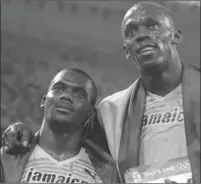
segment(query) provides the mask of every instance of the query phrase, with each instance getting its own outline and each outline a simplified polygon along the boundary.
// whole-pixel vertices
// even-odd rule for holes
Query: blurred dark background
[[[122,19],[126,11],[134,2],[125,0],[113,1],[102,1],[88,0],[78,1],[59,0],[55,1],[45,0],[6,0],[1,2],[1,132],[11,123],[18,121],[26,122],[32,130],[36,130],[41,124],[43,112],[39,108],[41,98],[45,92],[50,80],[58,71],[65,67],[76,67],[81,68],[90,74],[98,85],[99,95],[98,103],[104,97],[129,86],[138,76],[135,66],[131,61],[127,61],[124,56],[120,31],[120,27]],[[159,2],[172,10],[174,19],[178,28],[181,28],[183,32],[183,43],[179,46],[180,56],[185,63],[192,63],[200,66],[200,7],[199,2],[185,1],[181,2],[177,1],[161,1]]]

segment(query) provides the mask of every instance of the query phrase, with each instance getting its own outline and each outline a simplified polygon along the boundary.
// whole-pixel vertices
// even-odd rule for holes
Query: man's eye
[[[58,91],[60,91],[64,89],[60,86],[57,86],[53,88],[53,90]]]
[[[75,94],[76,95],[80,97],[84,98],[85,96],[84,92],[80,91],[76,91]]]
[[[158,29],[160,27],[158,25],[154,24],[149,24],[149,29]]]
[[[131,29],[128,33],[128,36],[134,36],[136,34],[136,30],[135,29]]]

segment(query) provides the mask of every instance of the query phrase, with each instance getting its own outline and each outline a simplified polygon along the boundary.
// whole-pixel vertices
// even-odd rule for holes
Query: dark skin
[[[127,59],[132,59],[135,63],[140,72],[143,83],[146,89],[147,90],[157,95],[164,96],[175,88],[181,81],[182,65],[180,61],[178,53],[175,46],[181,42],[181,30],[176,30],[173,22],[167,10],[160,6],[148,2],[144,2],[135,5],[127,12],[122,23],[122,35],[124,42],[124,48],[125,54]],[[143,47],[148,45],[155,49],[153,49],[144,52],[140,51],[138,47]],[[165,183],[172,183],[172,181],[166,180]]]
[[[127,59],[132,59],[135,63],[140,73],[145,89],[150,92],[156,94],[160,96],[165,96],[179,85],[181,81],[182,66],[176,47],[181,41],[181,31],[175,29],[174,23],[167,9],[161,6],[154,3],[146,2],[142,2],[136,4],[128,10],[124,18],[122,23],[122,27],[121,31],[124,42],[124,48],[125,54]],[[165,179],[164,183],[177,183],[168,179]]]
[[[181,41],[181,31],[176,29],[173,22],[168,10],[161,6],[154,3],[148,2],[143,2],[136,4],[128,10],[122,22],[122,26],[121,30],[124,43],[124,48],[125,54],[127,59],[132,59],[135,63],[138,69],[142,79],[144,85],[146,90],[152,93],[156,94],[160,96],[164,96],[177,87],[181,83],[182,66],[176,47]]]
[[[80,150],[82,145],[82,141],[85,135],[85,128],[86,124],[92,117],[94,113],[94,105],[91,98],[93,92],[91,83],[88,78],[81,73],[75,71],[63,70],[55,76],[55,77],[52,81],[47,93],[42,99],[41,106],[44,110],[44,116],[42,125],[40,130],[40,134],[39,145],[48,153],[54,158],[58,161],[68,159],[78,154]],[[10,127],[3,136],[3,140],[4,140],[7,146],[5,149],[12,153],[12,150],[16,150],[13,153],[18,152],[26,152],[28,147],[26,146],[29,144],[27,140],[31,140],[30,139],[31,134],[28,127],[23,123],[17,123]],[[18,140],[19,135],[22,139]]]
[[[42,99],[41,107],[44,108],[44,117],[42,125],[40,132],[40,136],[39,145],[47,152],[57,160],[59,161],[67,159],[72,157],[78,154],[81,148],[83,137],[84,139],[84,127],[85,123],[90,116],[93,107],[90,100],[89,88],[90,88],[89,82],[88,78],[79,73],[72,71],[67,71],[58,73],[49,88],[47,95]]]

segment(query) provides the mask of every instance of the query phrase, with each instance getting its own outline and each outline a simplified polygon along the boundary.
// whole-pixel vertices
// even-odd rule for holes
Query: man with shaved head
[[[137,110],[139,119],[132,115],[133,119],[124,122],[123,129],[129,128],[125,139],[131,143],[124,149],[128,151],[126,157],[131,157],[135,150],[130,147],[137,147],[137,153],[139,154],[138,163],[132,163],[127,159],[128,163],[126,170],[128,170],[128,165],[132,168],[137,164],[142,165],[151,165],[172,162],[173,159],[187,158],[183,162],[190,163],[194,181],[200,182],[200,165],[195,163],[200,163],[200,116],[198,112],[200,108],[200,71],[190,66],[185,66],[180,58],[176,46],[182,42],[181,30],[177,29],[172,18],[171,13],[168,9],[158,4],[150,2],[140,2],[131,7],[126,13],[122,22],[121,32],[124,43],[124,50],[127,59],[131,59],[135,64],[140,74],[140,78],[131,89],[131,91],[135,88],[138,102],[133,102],[135,106],[140,105],[136,108],[141,108],[141,111]],[[131,142],[135,139],[140,140],[136,143]],[[134,136],[129,137],[133,129]],[[141,123],[139,127],[138,122]],[[175,166],[176,162],[172,164]],[[129,104],[129,107],[133,105]],[[131,93],[131,98],[133,94]]]
[[[139,72],[140,76],[131,86],[124,90],[116,93],[102,100],[97,109],[99,120],[105,131],[110,152],[115,162],[117,174],[117,182],[140,183],[152,182],[181,183],[200,183],[200,68],[190,65],[186,65],[181,60],[176,46],[181,43],[182,39],[181,30],[178,29],[174,23],[170,11],[166,8],[153,2],[143,1],[135,4],[127,11],[122,22],[121,28],[121,32],[124,44],[124,50],[126,58],[134,62]]]
[[[151,165],[172,162],[172,166],[176,166],[172,160],[177,159],[182,159],[186,164],[190,163],[194,181],[200,182],[200,165],[195,163],[200,163],[200,116],[198,112],[200,108],[200,72],[191,66],[185,66],[180,58],[176,46],[182,42],[181,31],[175,25],[172,18],[171,13],[168,9],[158,4],[150,2],[140,2],[131,7],[126,13],[122,22],[121,32],[124,43],[124,50],[127,59],[131,59],[136,65],[140,74],[140,78],[131,89],[132,92],[135,88],[136,101],[134,105],[142,110],[136,110],[136,114],[141,118],[132,115],[133,119],[130,119],[124,122],[123,131],[129,131],[121,137],[129,142],[125,151],[127,150],[126,157],[131,157],[135,154],[133,147],[137,147],[138,158],[137,163],[133,163],[128,159],[124,159],[128,162],[125,170],[133,169],[136,164],[141,165]],[[131,141],[135,139],[140,140],[136,143]],[[133,92],[129,95],[132,99]],[[128,107],[133,106],[130,103]],[[139,127],[138,122],[141,123]],[[184,182],[183,180],[178,182]]]

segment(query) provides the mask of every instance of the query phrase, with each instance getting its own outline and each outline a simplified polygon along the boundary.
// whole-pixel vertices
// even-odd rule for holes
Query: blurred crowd
[[[18,53],[15,52],[15,47],[11,44],[6,45],[2,44],[1,67],[2,68],[1,73],[1,116],[2,128],[9,125],[11,121],[12,122],[17,120],[20,121],[24,121],[31,124],[29,125],[31,126],[36,124],[31,121],[39,122],[42,113],[39,108],[40,103],[40,99],[43,94],[43,83],[39,83],[38,73],[40,75],[36,70],[40,70],[40,73],[48,71],[48,63],[44,61],[38,61],[34,56],[30,54],[26,55],[26,50],[25,52],[24,59],[21,58]]]
[[[73,58],[68,53],[70,48],[63,52],[56,52],[56,49],[51,53],[51,45],[46,44],[46,46],[39,42],[35,42],[26,38],[21,37],[4,33],[2,36],[1,68],[1,127],[3,131],[10,123],[17,121],[22,121],[27,123],[32,130],[37,130],[41,123],[43,112],[40,108],[40,104],[42,97],[45,93],[51,78],[60,70],[65,67],[72,68],[76,67],[81,68],[88,72],[94,79],[98,87],[99,95],[98,102],[104,97],[122,88],[121,83],[114,80],[109,79],[106,74],[110,73],[111,68],[100,69],[99,63],[94,64],[95,60],[97,60],[96,54],[92,53],[88,53],[84,59],[82,55]],[[77,49],[75,52],[78,53]]]
[[[138,75],[134,66],[130,63],[124,63],[123,50],[121,54],[117,54],[109,57],[106,53],[102,53],[88,49],[70,46],[65,47],[61,47],[55,44],[53,45],[42,41],[36,38],[29,38],[25,36],[16,35],[6,32],[2,32],[1,45],[1,127],[3,131],[10,123],[17,121],[22,121],[27,123],[32,130],[36,130],[41,124],[43,111],[40,108],[40,102],[43,95],[44,95],[50,80],[59,70],[66,67],[70,68],[75,67],[81,68],[87,72],[93,77],[98,87],[98,102],[104,97],[117,91],[125,88],[135,80]],[[194,16],[193,6],[187,21],[183,17],[184,13],[177,17],[176,18],[176,22],[180,23],[185,28],[184,35],[184,41],[181,47],[181,58],[185,58],[185,62],[197,64],[200,60],[198,51],[200,46],[200,42],[197,38],[198,27],[197,23],[199,18],[197,15],[198,10],[196,9]],[[174,9],[175,15],[178,10]],[[176,7],[172,5],[172,9]]]

